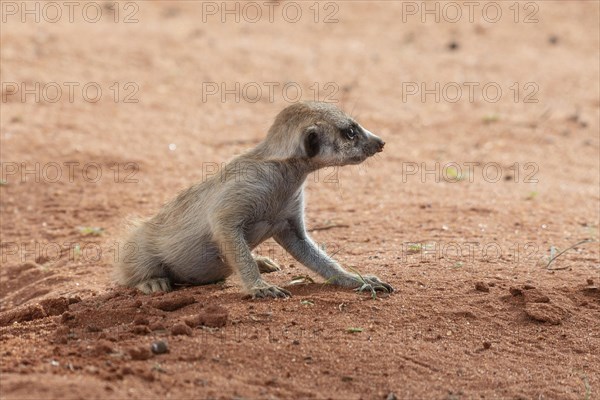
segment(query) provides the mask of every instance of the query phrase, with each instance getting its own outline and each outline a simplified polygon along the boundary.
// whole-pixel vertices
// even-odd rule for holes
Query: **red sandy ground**
[[[2,159],[1,213],[0,394],[1,399],[74,398],[411,398],[594,399],[600,391],[599,158],[599,2],[536,2],[538,23],[521,22],[530,11],[520,2],[520,21],[515,23],[511,3],[501,2],[504,16],[495,24],[482,19],[480,6],[472,24],[465,15],[457,24],[402,14],[402,2],[338,2],[335,24],[320,21],[333,10],[321,3],[318,24],[304,2],[304,17],[293,25],[276,14],[274,22],[220,22],[219,15],[202,20],[201,2],[139,2],[137,11],[120,2],[118,24],[108,3],[102,7],[107,18],[93,25],[75,14],[75,22],[62,21],[34,23],[11,16],[1,25],[1,81],[30,84],[58,82],[66,92],[58,102],[22,100],[4,85],[1,117]],[[165,295],[146,296],[111,282],[115,245],[128,215],[150,216],[179,190],[204,177],[209,168],[260,142],[277,111],[287,105],[280,88],[288,81],[302,86],[305,100],[314,97],[310,87],[318,82],[321,101],[332,91],[323,88],[330,81],[340,89],[331,97],[387,143],[384,153],[361,166],[323,172],[307,183],[307,223],[313,234],[343,265],[376,275],[396,286],[395,294],[376,298],[326,285],[273,244],[264,244],[258,252],[272,255],[284,268],[266,278],[294,293],[288,300],[243,300],[236,278],[220,284],[183,288]],[[483,99],[479,89],[471,102],[465,85],[459,102],[417,96],[404,97],[407,82],[426,83],[428,89],[451,82],[497,83],[504,92],[498,103]],[[264,89],[260,101],[202,96],[203,82],[256,83]],[[94,81],[103,89],[103,98],[94,104],[83,99],[80,87]],[[169,353],[153,356],[149,346],[158,340],[168,342]],[[536,103],[525,102],[528,81],[537,84]],[[548,257],[586,239],[593,239],[564,253],[547,268]],[[462,166],[462,179],[455,183],[456,173],[443,167],[452,161]],[[133,91],[126,83],[136,83],[138,104],[122,102]],[[309,275],[316,283],[288,284],[297,275]],[[70,102],[66,82],[81,83]],[[54,181],[50,162],[62,166],[62,176]],[[267,82],[279,83],[272,102],[268,97]],[[22,161],[30,171],[39,162],[40,172],[22,176]],[[103,175],[94,183],[95,170],[83,168],[96,162]],[[438,162],[441,169],[421,178],[422,168],[432,169]],[[138,23],[121,23],[134,10]],[[75,162],[71,181],[64,162]],[[464,163],[479,163],[469,174]],[[513,83],[521,89],[515,103]],[[113,84],[121,88],[115,103]],[[496,182],[494,164],[502,169]],[[80,227],[100,227],[95,233]]]

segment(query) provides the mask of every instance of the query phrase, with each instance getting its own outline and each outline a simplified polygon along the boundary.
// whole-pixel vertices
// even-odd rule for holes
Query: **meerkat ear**
[[[310,127],[307,131],[304,143],[306,153],[307,157],[311,158],[315,156],[319,153],[320,149],[320,139],[316,127]]]

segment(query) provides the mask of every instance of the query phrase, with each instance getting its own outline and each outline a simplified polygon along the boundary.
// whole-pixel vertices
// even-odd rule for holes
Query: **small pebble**
[[[587,282],[588,285],[593,286],[594,284],[594,283],[593,279],[589,278],[588,278],[586,282]]]
[[[61,322],[64,323],[75,320],[76,316],[71,313],[67,311],[61,315]]]
[[[486,341],[484,341],[483,344],[483,348],[486,349],[490,349],[491,347],[491,343]]]
[[[87,366],[86,366],[84,370],[89,373],[93,374],[97,374],[99,370],[98,368],[94,366],[89,365]]]
[[[151,331],[149,327],[145,325],[135,325],[131,330],[132,333],[139,335],[144,335],[150,333],[151,333]]]
[[[143,347],[139,347],[135,348],[131,348],[129,351],[130,357],[134,360],[146,360],[152,357],[152,354],[147,348]]]
[[[145,317],[141,316],[137,316],[135,319],[133,324],[136,325],[148,325],[150,324],[148,319]]]
[[[86,330],[89,332],[100,332],[103,330],[97,326],[93,324],[91,324],[86,326]]]
[[[478,291],[485,292],[489,292],[490,290],[488,285],[484,282],[483,282],[480,281],[475,283],[475,289]]]
[[[459,44],[455,41],[451,41],[448,45],[448,48],[453,51],[458,49],[459,48]]]
[[[192,296],[181,296],[181,297],[161,299],[155,300],[152,304],[152,306],[163,311],[171,312],[183,308],[196,302]]]
[[[397,395],[396,397],[395,393],[391,392],[387,395],[386,400],[397,400]]]
[[[124,366],[121,370],[121,374],[124,375],[132,375],[134,374],[134,370],[130,367],[128,366]]]
[[[509,290],[512,296],[522,296],[523,294],[522,290],[518,288],[512,287],[510,287]]]
[[[201,325],[212,327],[222,327],[226,325],[228,320],[229,316],[227,309],[216,305],[213,305],[206,308],[203,313],[199,313],[199,321]],[[266,316],[270,317],[272,313],[267,313]],[[285,311],[285,308],[281,309]]]
[[[189,326],[182,322],[181,322],[174,325],[171,330],[171,334],[174,336],[180,335],[184,335],[191,336],[193,331],[192,330]]]
[[[105,354],[108,354],[113,352],[113,347],[112,343],[106,340],[100,339],[97,343],[94,349],[95,354],[98,356]]]
[[[157,341],[153,343],[152,342],[151,349],[154,354],[163,354],[168,352],[169,351],[167,343],[163,341]]]
[[[150,327],[151,330],[154,331],[165,331],[166,329],[166,328],[162,322],[154,322]]]

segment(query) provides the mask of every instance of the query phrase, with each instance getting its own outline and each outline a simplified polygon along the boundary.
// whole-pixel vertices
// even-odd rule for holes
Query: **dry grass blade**
[[[315,282],[310,276],[306,275],[301,275],[299,276],[294,276],[290,282],[289,281],[288,285],[299,285],[304,284],[315,283]]]
[[[350,226],[346,224],[332,224],[330,225],[320,226],[314,227],[311,229],[309,229],[309,232],[317,231],[321,231],[326,230],[337,228],[349,228]]]
[[[363,332],[363,328],[354,327],[350,327],[346,329],[346,332],[351,333],[358,333]]]
[[[567,268],[568,267],[558,268],[549,268],[552,263],[559,257],[566,252],[580,245],[595,241],[592,239],[585,239],[573,245],[562,251],[556,255],[551,257],[549,261],[546,266],[546,269],[553,270],[562,270]]]

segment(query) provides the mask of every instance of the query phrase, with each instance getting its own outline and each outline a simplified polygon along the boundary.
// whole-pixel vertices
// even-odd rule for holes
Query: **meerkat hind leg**
[[[153,278],[140,283],[135,287],[144,293],[149,294],[157,292],[170,292],[172,289],[168,278]]]
[[[263,256],[253,256],[253,257],[257,264],[260,272],[263,273],[270,273],[274,272],[282,270],[281,269],[281,267],[274,261],[267,257]]]

